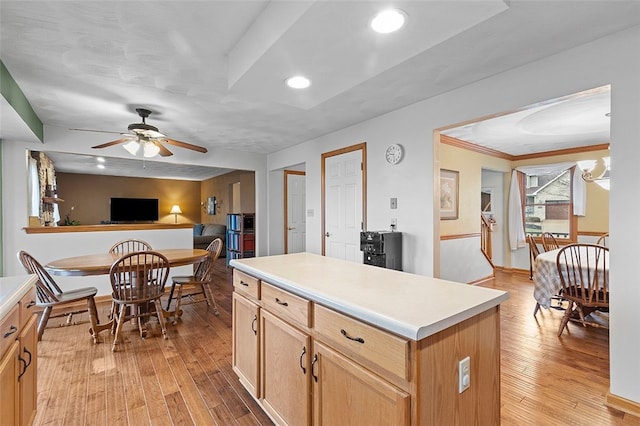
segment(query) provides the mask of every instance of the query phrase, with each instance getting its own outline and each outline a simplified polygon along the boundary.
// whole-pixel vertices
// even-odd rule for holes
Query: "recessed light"
[[[311,85],[311,81],[307,78],[303,76],[297,75],[299,76],[294,76],[289,78],[286,80],[286,84],[290,87],[296,89],[303,89],[308,87]]]
[[[388,9],[378,13],[371,21],[370,25],[373,30],[379,33],[385,34],[397,31],[403,26],[406,20],[406,14],[402,11],[398,9]]]
[[[96,157],[96,161],[100,163],[104,163],[105,162],[105,158],[103,157]]]
[[[101,169],[105,169],[105,165],[103,164],[97,164],[97,168]]]

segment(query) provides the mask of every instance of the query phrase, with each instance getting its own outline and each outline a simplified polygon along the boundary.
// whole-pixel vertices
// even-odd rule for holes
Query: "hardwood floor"
[[[110,342],[93,345],[87,330],[86,313],[78,317],[84,324],[60,327],[52,320],[38,347],[38,409],[35,425],[108,425],[178,424],[259,425],[272,423],[239,383],[231,368],[231,276],[222,258],[216,266],[216,298],[221,316],[215,317],[203,303],[185,306],[182,319],[176,326],[168,325],[169,340],[162,340],[156,321],[152,320],[149,338],[142,340],[133,325],[126,325],[122,333],[125,342],[118,346],[120,351],[112,354]],[[603,400],[609,388],[608,369],[608,332],[602,329],[583,328],[572,323],[560,339],[556,335],[562,312],[542,310],[534,319],[533,286],[526,276],[497,272],[497,278],[485,286],[508,290],[511,298],[501,306],[501,377],[502,393],[501,424],[506,425],[640,425],[640,419],[606,407]],[[109,304],[100,305],[100,318],[106,320]],[[112,337],[103,331],[101,339]]]

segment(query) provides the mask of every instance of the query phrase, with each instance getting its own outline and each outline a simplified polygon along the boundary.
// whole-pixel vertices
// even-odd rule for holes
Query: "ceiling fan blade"
[[[203,153],[207,153],[207,149],[203,147],[176,140],[171,139],[167,138],[163,138],[163,141],[171,145],[196,151]]]
[[[107,142],[106,143],[91,147],[94,148],[104,148],[108,147],[122,143],[129,141],[133,138],[130,137],[124,137],[126,138],[121,138],[113,141]]]
[[[161,156],[165,157],[173,155],[174,154],[158,141],[153,141],[154,144],[160,149],[159,154]]]
[[[126,133],[112,131],[108,131],[89,129],[72,128],[68,130],[77,131],[96,132],[101,133],[120,134],[128,134]]]

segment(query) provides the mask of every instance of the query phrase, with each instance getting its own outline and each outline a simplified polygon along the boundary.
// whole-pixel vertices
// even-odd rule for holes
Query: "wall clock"
[[[385,157],[386,161],[390,164],[396,164],[400,162],[403,156],[403,149],[401,145],[397,144],[390,144],[386,149],[385,153]]]

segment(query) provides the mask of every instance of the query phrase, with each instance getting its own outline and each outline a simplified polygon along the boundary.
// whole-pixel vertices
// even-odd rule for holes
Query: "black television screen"
[[[110,220],[113,222],[142,222],[157,221],[159,217],[158,208],[158,199],[128,198],[111,198],[110,209]]]

